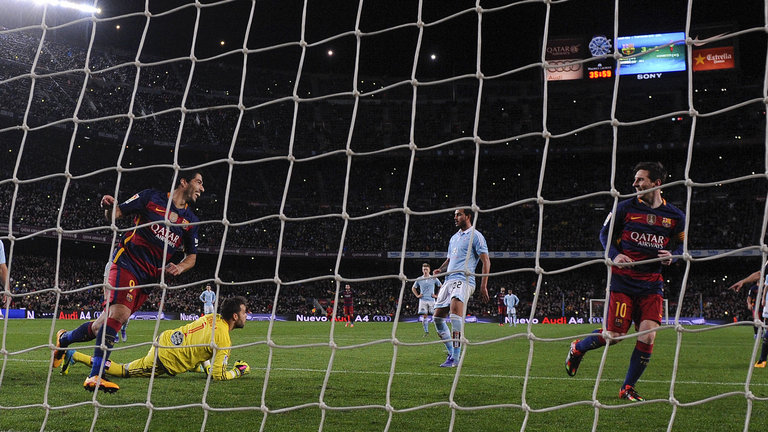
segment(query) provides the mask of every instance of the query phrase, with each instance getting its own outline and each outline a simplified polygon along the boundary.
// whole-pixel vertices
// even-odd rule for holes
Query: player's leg
[[[123,324],[120,331],[120,337],[123,342],[127,341],[127,327],[130,320],[130,319],[123,323]]]
[[[438,337],[442,340],[448,354],[446,361],[446,363],[450,360],[452,363],[453,359],[452,355],[453,349],[451,341],[450,331],[448,325],[445,323],[448,316],[449,308],[447,307],[436,307],[433,316],[433,320]]]
[[[156,367],[157,363],[155,360],[156,354],[155,347],[151,347],[145,356],[130,362],[124,365],[124,376],[132,378],[139,377],[150,377],[154,371],[155,375],[166,373],[162,367]]]
[[[456,362],[459,361],[461,353],[461,338],[463,334],[463,329],[464,319],[463,319],[465,308],[465,303],[457,298],[455,296],[452,300],[450,311],[450,317],[452,334],[453,350],[453,357]]]
[[[607,333],[612,337],[622,336],[626,334],[631,324],[632,304],[632,299],[625,294],[611,291],[609,298],[609,308],[606,326]],[[602,329],[595,329],[591,335],[580,340],[576,340],[572,342],[567,356],[565,364],[568,375],[575,376],[585,353],[589,351],[603,347],[608,343],[602,335]]]
[[[506,314],[505,308],[502,306],[498,306],[498,317],[499,323],[498,321],[499,326],[503,326]]]
[[[102,313],[95,321],[87,322],[82,324],[72,331],[60,330],[57,333],[56,346],[64,349],[73,343],[90,341],[96,338],[94,330],[98,328],[106,318],[106,313]],[[54,353],[54,357],[52,365],[53,368],[58,368],[61,364],[66,350],[56,350]]]
[[[631,356],[627,373],[620,394],[620,398],[636,401],[640,401],[644,400],[634,389],[635,385],[645,370],[650,360],[656,335],[655,330],[649,333],[640,335],[637,339],[636,345]],[[657,294],[646,296],[637,299],[633,319],[640,322],[638,329],[639,332],[653,330],[659,327],[663,312],[662,308],[663,302],[662,296]]]
[[[514,310],[513,308],[513,310],[509,310],[507,316],[509,322],[509,326],[515,326],[515,328],[517,323],[516,320],[516,314]]]
[[[453,347],[453,357],[457,363],[460,359],[462,345],[461,340],[463,333],[464,318],[466,315],[467,304],[473,293],[475,287],[470,285],[466,282],[458,281],[452,293],[450,309],[450,316],[452,333]]]
[[[80,363],[92,368],[92,357],[86,354],[73,350],[68,350],[65,356],[65,361],[62,367],[61,373],[64,375],[68,374],[70,366],[75,363]],[[127,377],[125,370],[124,365],[110,361],[105,362],[104,372],[110,375],[120,377]]]
[[[422,327],[424,332],[423,336],[427,337],[429,327],[428,312],[428,307],[426,302],[420,299],[418,305],[418,309],[417,313],[422,317]]]
[[[761,351],[759,359],[756,362],[754,366],[757,368],[765,368],[767,363],[768,357],[768,331],[764,328],[761,327],[762,342],[761,347]],[[768,324],[768,318],[763,318],[764,324]]]

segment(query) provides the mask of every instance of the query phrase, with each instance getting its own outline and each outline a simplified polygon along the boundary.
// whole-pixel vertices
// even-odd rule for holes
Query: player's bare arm
[[[165,268],[166,272],[171,275],[176,276],[190,269],[195,266],[196,262],[196,254],[187,254],[178,264],[172,263],[168,263]]]
[[[661,264],[667,266],[671,265],[673,261],[672,254],[670,251],[666,250],[659,250],[658,255],[659,258],[663,258],[661,262]]]
[[[104,208],[105,215],[105,219],[110,220],[112,219],[112,212],[113,206],[116,200],[113,196],[109,195],[105,195],[101,198],[100,205],[103,210]],[[119,206],[115,207],[115,219],[122,218],[123,214]]]
[[[729,287],[729,290],[733,290],[738,293],[742,287],[746,284],[748,285],[756,282],[760,279],[760,275],[761,271],[758,270],[745,278],[735,283]]]
[[[627,263],[631,263],[634,261],[629,257],[621,253],[615,257],[613,261],[618,264]]]
[[[490,268],[491,268],[489,256],[488,254],[481,254],[479,257],[482,263],[482,272],[484,275],[481,279],[481,287],[480,285],[481,298],[484,303],[487,303],[490,299],[487,287],[488,276],[487,276],[490,272]]]
[[[414,295],[418,298],[421,298],[422,296],[416,289],[415,283],[412,287],[412,291]]]
[[[446,259],[442,265],[440,267],[433,270],[433,275],[436,275],[445,271],[447,268],[450,261],[450,259]]]

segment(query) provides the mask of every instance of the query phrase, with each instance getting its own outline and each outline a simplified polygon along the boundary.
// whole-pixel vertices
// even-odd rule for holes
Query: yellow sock
[[[109,366],[105,368],[105,373],[112,376],[122,377],[126,376],[125,373],[125,369],[123,365],[115,362],[109,361]],[[75,351],[73,354],[73,358],[76,362],[84,364],[88,366],[92,366],[92,360],[91,356]]]

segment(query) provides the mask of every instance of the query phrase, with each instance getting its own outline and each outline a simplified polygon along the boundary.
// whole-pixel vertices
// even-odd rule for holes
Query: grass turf
[[[636,389],[648,400],[640,405],[617,399],[635,340],[631,339],[609,348],[594,402],[596,378],[604,349],[588,352],[576,377],[567,377],[563,364],[570,340],[595,328],[588,325],[534,325],[529,339],[526,326],[500,327],[494,324],[467,324],[467,337],[476,343],[468,348],[460,370],[436,367],[446,358],[432,328],[429,338],[423,338],[421,324],[401,323],[396,328],[397,345],[392,343],[393,323],[358,323],[353,329],[337,324],[333,333],[334,350],[330,343],[330,323],[275,322],[271,336],[274,348],[267,345],[268,322],[248,322],[245,329],[232,331],[233,345],[246,345],[233,350],[232,360],[246,360],[252,373],[236,381],[207,383],[202,374],[188,373],[174,377],[156,376],[151,387],[149,378],[113,379],[122,388],[115,394],[93,394],[81,388],[88,368],[76,363],[67,377],[50,370],[52,322],[45,320],[9,320],[2,344],[11,355],[2,358],[0,381],[0,430],[28,431],[39,430],[64,431],[93,429],[125,431],[144,430],[148,421],[151,431],[246,429],[258,431],[263,421],[268,431],[317,431],[322,423],[322,430],[393,430],[446,431],[453,421],[454,430],[506,431],[523,429],[533,431],[590,430],[597,420],[597,430],[622,430],[665,431],[674,414],[672,430],[741,431],[749,418],[749,430],[764,430],[768,425],[768,369],[752,369],[750,360],[755,345],[751,325],[722,328],[686,327],[698,331],[682,333],[677,375],[672,385],[675,349],[678,334],[671,328],[658,332],[652,360]],[[155,326],[155,321],[132,321],[128,328],[129,342],[117,344],[111,360],[124,363],[145,354]],[[160,330],[177,327],[181,322],[161,321]],[[70,330],[80,323],[76,320],[57,322]],[[748,411],[747,390],[757,398]],[[744,385],[751,370],[753,374],[748,389]],[[262,406],[271,411],[265,418]],[[601,405],[596,416],[595,404]]]

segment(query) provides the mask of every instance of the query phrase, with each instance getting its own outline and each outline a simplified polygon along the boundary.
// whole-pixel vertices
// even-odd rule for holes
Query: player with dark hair
[[[437,332],[447,348],[448,354],[446,361],[440,367],[455,367],[460,360],[462,335],[467,303],[475,291],[475,276],[464,272],[475,273],[479,261],[482,262],[482,273],[486,275],[481,277],[481,300],[486,303],[490,300],[487,288],[487,275],[490,271],[490,262],[487,244],[483,235],[472,226],[473,212],[468,208],[454,210],[454,223],[460,229],[450,239],[448,251],[448,257],[440,267],[434,270],[433,274],[449,272],[439,292],[435,306],[434,321]],[[450,334],[445,321],[450,312],[451,332]]]
[[[650,190],[663,184],[667,175],[664,168],[659,162],[643,162],[636,165],[633,186],[640,195],[636,197],[622,201],[617,205],[616,214],[609,214],[600,232],[600,240],[615,264],[611,268],[609,307],[605,331],[613,338],[626,335],[633,321],[638,332],[653,330],[659,327],[662,319],[663,289],[662,266],[670,266],[675,260],[672,255],[681,255],[683,251],[685,213],[663,200],[660,189]],[[635,385],[649,363],[653,348],[656,331],[637,336],[636,346],[631,356],[627,373],[619,393],[619,398],[634,401],[645,400],[635,391]],[[574,377],[585,352],[607,345],[599,329],[594,335],[572,342],[565,363],[567,374]],[[614,222],[613,238],[607,238],[612,218]],[[637,262],[658,258],[662,261],[642,263]]]
[[[498,322],[499,326],[504,326],[506,316],[506,312],[507,308],[505,303],[506,291],[505,287],[501,287],[497,296]]]
[[[411,289],[413,293],[419,300],[417,313],[422,316],[422,324],[424,332],[423,337],[427,337],[429,333],[429,315],[434,313],[435,307],[435,301],[437,297],[436,291],[442,284],[438,278],[431,277],[431,269],[430,264],[426,262],[422,264],[422,275],[425,279],[416,280]]]
[[[202,174],[194,172],[189,175],[179,173],[179,182],[171,195],[151,188],[138,193],[115,207],[116,199],[110,195],[103,196],[100,202],[107,220],[111,221],[113,210],[115,220],[128,215],[133,216],[136,228],[124,234],[113,257],[109,275],[109,286],[121,289],[112,289],[108,309],[92,322],[85,323],[70,332],[59,330],[57,334],[56,346],[63,349],[73,343],[90,341],[96,339],[98,344],[93,353],[92,370],[82,386],[91,391],[97,389],[116,391],[118,386],[99,376],[103,364],[107,361],[118,332],[131,315],[140,308],[148,296],[151,287],[132,288],[136,286],[157,283],[162,274],[176,276],[192,268],[196,262],[198,238],[197,218],[189,207],[189,203],[194,203],[204,190]],[[58,348],[54,353],[52,367],[60,366],[65,351]],[[184,258],[178,263],[169,262],[175,251],[184,251]],[[171,225],[165,224],[166,218]],[[108,348],[104,351],[101,344]]]
[[[343,298],[343,313],[345,317],[345,327],[354,327],[354,295],[349,284],[346,284],[344,290],[342,294]]]
[[[172,376],[189,371],[198,370],[208,372],[214,380],[229,380],[238,378],[250,372],[249,364],[241,361],[236,362],[231,370],[226,370],[231,346],[230,331],[236,328],[243,328],[247,317],[246,310],[246,298],[239,296],[224,299],[221,305],[221,314],[207,314],[192,322],[181,327],[162,332],[157,339],[160,348],[151,347],[145,356],[125,364],[120,364],[109,361],[104,362],[104,372],[110,375],[127,378],[167,374]],[[75,362],[92,366],[92,357],[73,350],[67,350],[61,371],[65,376]],[[117,387],[108,386],[102,389],[111,393],[117,391]],[[211,346],[211,342],[215,343],[216,349]]]

